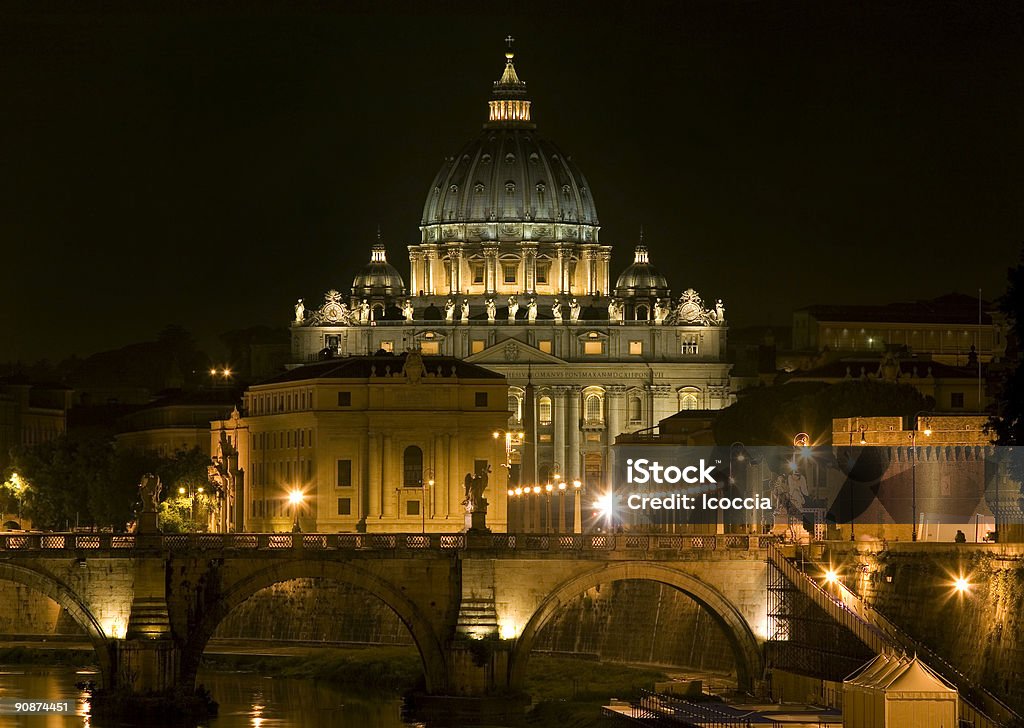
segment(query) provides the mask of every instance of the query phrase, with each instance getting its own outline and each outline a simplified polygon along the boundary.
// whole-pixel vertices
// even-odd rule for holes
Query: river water
[[[335,728],[339,726],[357,726],[361,728],[406,728],[415,724],[402,721],[402,699],[393,695],[374,696],[364,691],[347,691],[326,683],[307,679],[271,678],[249,673],[201,671],[198,677],[219,703],[219,716],[202,724],[207,728]],[[70,701],[75,707],[77,715],[25,716],[0,715],[0,728],[118,728],[143,724],[97,722],[89,716],[84,693],[74,686],[78,682],[98,679],[94,669],[50,666],[15,665],[0,667],[0,697]]]

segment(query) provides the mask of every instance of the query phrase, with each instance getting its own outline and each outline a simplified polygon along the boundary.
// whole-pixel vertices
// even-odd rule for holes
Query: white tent
[[[847,678],[844,682],[844,726],[851,728],[957,728],[958,702],[957,690],[916,657],[911,658],[879,655]]]

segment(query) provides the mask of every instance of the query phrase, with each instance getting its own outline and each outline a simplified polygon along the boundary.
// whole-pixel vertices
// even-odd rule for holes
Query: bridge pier
[[[147,639],[126,639],[112,641],[113,665],[112,688],[136,694],[142,694],[178,690],[189,687],[183,685],[181,669],[181,650],[172,640],[166,639],[155,640]]]

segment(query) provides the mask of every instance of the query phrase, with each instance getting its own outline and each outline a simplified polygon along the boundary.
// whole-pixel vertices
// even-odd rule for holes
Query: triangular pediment
[[[471,355],[465,359],[466,362],[479,365],[516,364],[554,364],[567,365],[566,361],[553,355],[541,351],[535,347],[522,341],[514,339],[507,339],[498,342],[480,352]]]

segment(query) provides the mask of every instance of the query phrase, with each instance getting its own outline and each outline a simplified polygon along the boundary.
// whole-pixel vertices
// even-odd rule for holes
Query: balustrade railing
[[[751,537],[744,535],[688,535],[625,533],[615,534],[495,533],[481,541],[467,541],[465,533],[428,534],[298,533],[191,533],[142,535],[102,533],[49,533],[0,533],[0,553],[28,551],[130,550],[137,546],[151,548],[157,544],[168,550],[221,550],[242,551],[304,549],[316,551],[352,550],[456,550],[469,548],[482,548],[505,552],[526,551],[573,552],[654,551],[663,552],[765,549],[775,540],[771,537]]]

